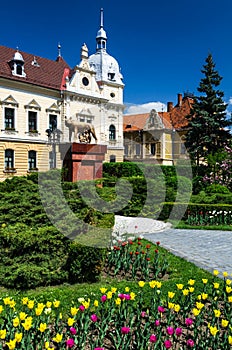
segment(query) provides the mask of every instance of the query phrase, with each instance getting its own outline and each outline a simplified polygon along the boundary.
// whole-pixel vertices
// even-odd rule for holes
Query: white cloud
[[[228,102],[229,106],[230,105],[232,104],[232,97],[231,97]]]
[[[165,111],[167,110],[165,104],[161,102],[149,102],[147,103],[146,103],[138,105],[131,105],[126,108],[124,113],[127,114],[134,114],[147,113],[154,109],[158,112]]]

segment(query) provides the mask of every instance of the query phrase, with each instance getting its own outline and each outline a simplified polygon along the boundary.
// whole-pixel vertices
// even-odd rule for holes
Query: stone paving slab
[[[144,218],[131,218],[119,216],[115,216],[115,224],[114,231],[120,234],[126,231],[133,236],[143,236],[154,243],[160,240],[160,245],[172,253],[183,258],[208,271],[211,272],[215,269],[221,272],[227,271],[230,275],[232,272],[232,231],[207,230],[175,229],[171,228],[170,224],[166,224],[160,221]]]

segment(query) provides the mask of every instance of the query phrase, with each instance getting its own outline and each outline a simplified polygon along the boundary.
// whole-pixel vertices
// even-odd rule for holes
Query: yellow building
[[[158,112],[153,109],[148,113],[129,115],[124,115],[123,121],[125,154],[124,160],[129,161],[140,161],[152,163],[153,162],[165,165],[172,165],[179,159],[187,159],[186,149],[184,144],[185,140],[185,135],[187,130],[188,124],[186,117],[190,112],[191,104],[193,103],[193,99],[191,95],[186,92],[182,99],[182,94],[178,94],[178,103],[174,106],[172,102],[168,102],[168,107],[167,112]]]
[[[44,171],[54,167],[61,168],[63,159],[59,151],[60,146],[73,141],[73,135],[69,136],[69,130],[64,121],[70,118],[76,121],[90,123],[94,126],[99,144],[107,145],[106,161],[123,161],[124,148],[123,143],[123,92],[124,86],[118,63],[106,50],[107,38],[103,25],[103,12],[101,9],[101,18],[100,27],[96,37],[96,52],[89,56],[88,49],[85,44],[81,47],[80,62],[72,69],[61,56],[61,47],[58,45],[58,58],[54,61],[0,45],[0,121],[1,125],[0,134],[0,180],[15,175],[23,175],[35,171]]]

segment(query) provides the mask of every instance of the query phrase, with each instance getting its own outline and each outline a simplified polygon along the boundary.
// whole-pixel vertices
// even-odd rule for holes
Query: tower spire
[[[100,28],[103,28],[103,8],[101,8],[100,13]]]
[[[101,8],[100,13],[100,28],[97,33],[96,39],[97,45],[97,51],[106,51],[106,44],[107,38],[106,33],[103,27],[103,8]]]

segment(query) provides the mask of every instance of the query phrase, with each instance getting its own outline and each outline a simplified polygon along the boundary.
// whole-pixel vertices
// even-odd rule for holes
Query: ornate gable
[[[24,106],[26,110],[27,109],[32,109],[39,110],[40,112],[41,108],[41,107],[35,100],[34,98],[33,100],[31,100],[28,104]]]
[[[19,104],[18,103],[13,97],[14,96],[10,95],[8,97],[1,102],[1,104],[10,105],[16,107],[18,107]]]

